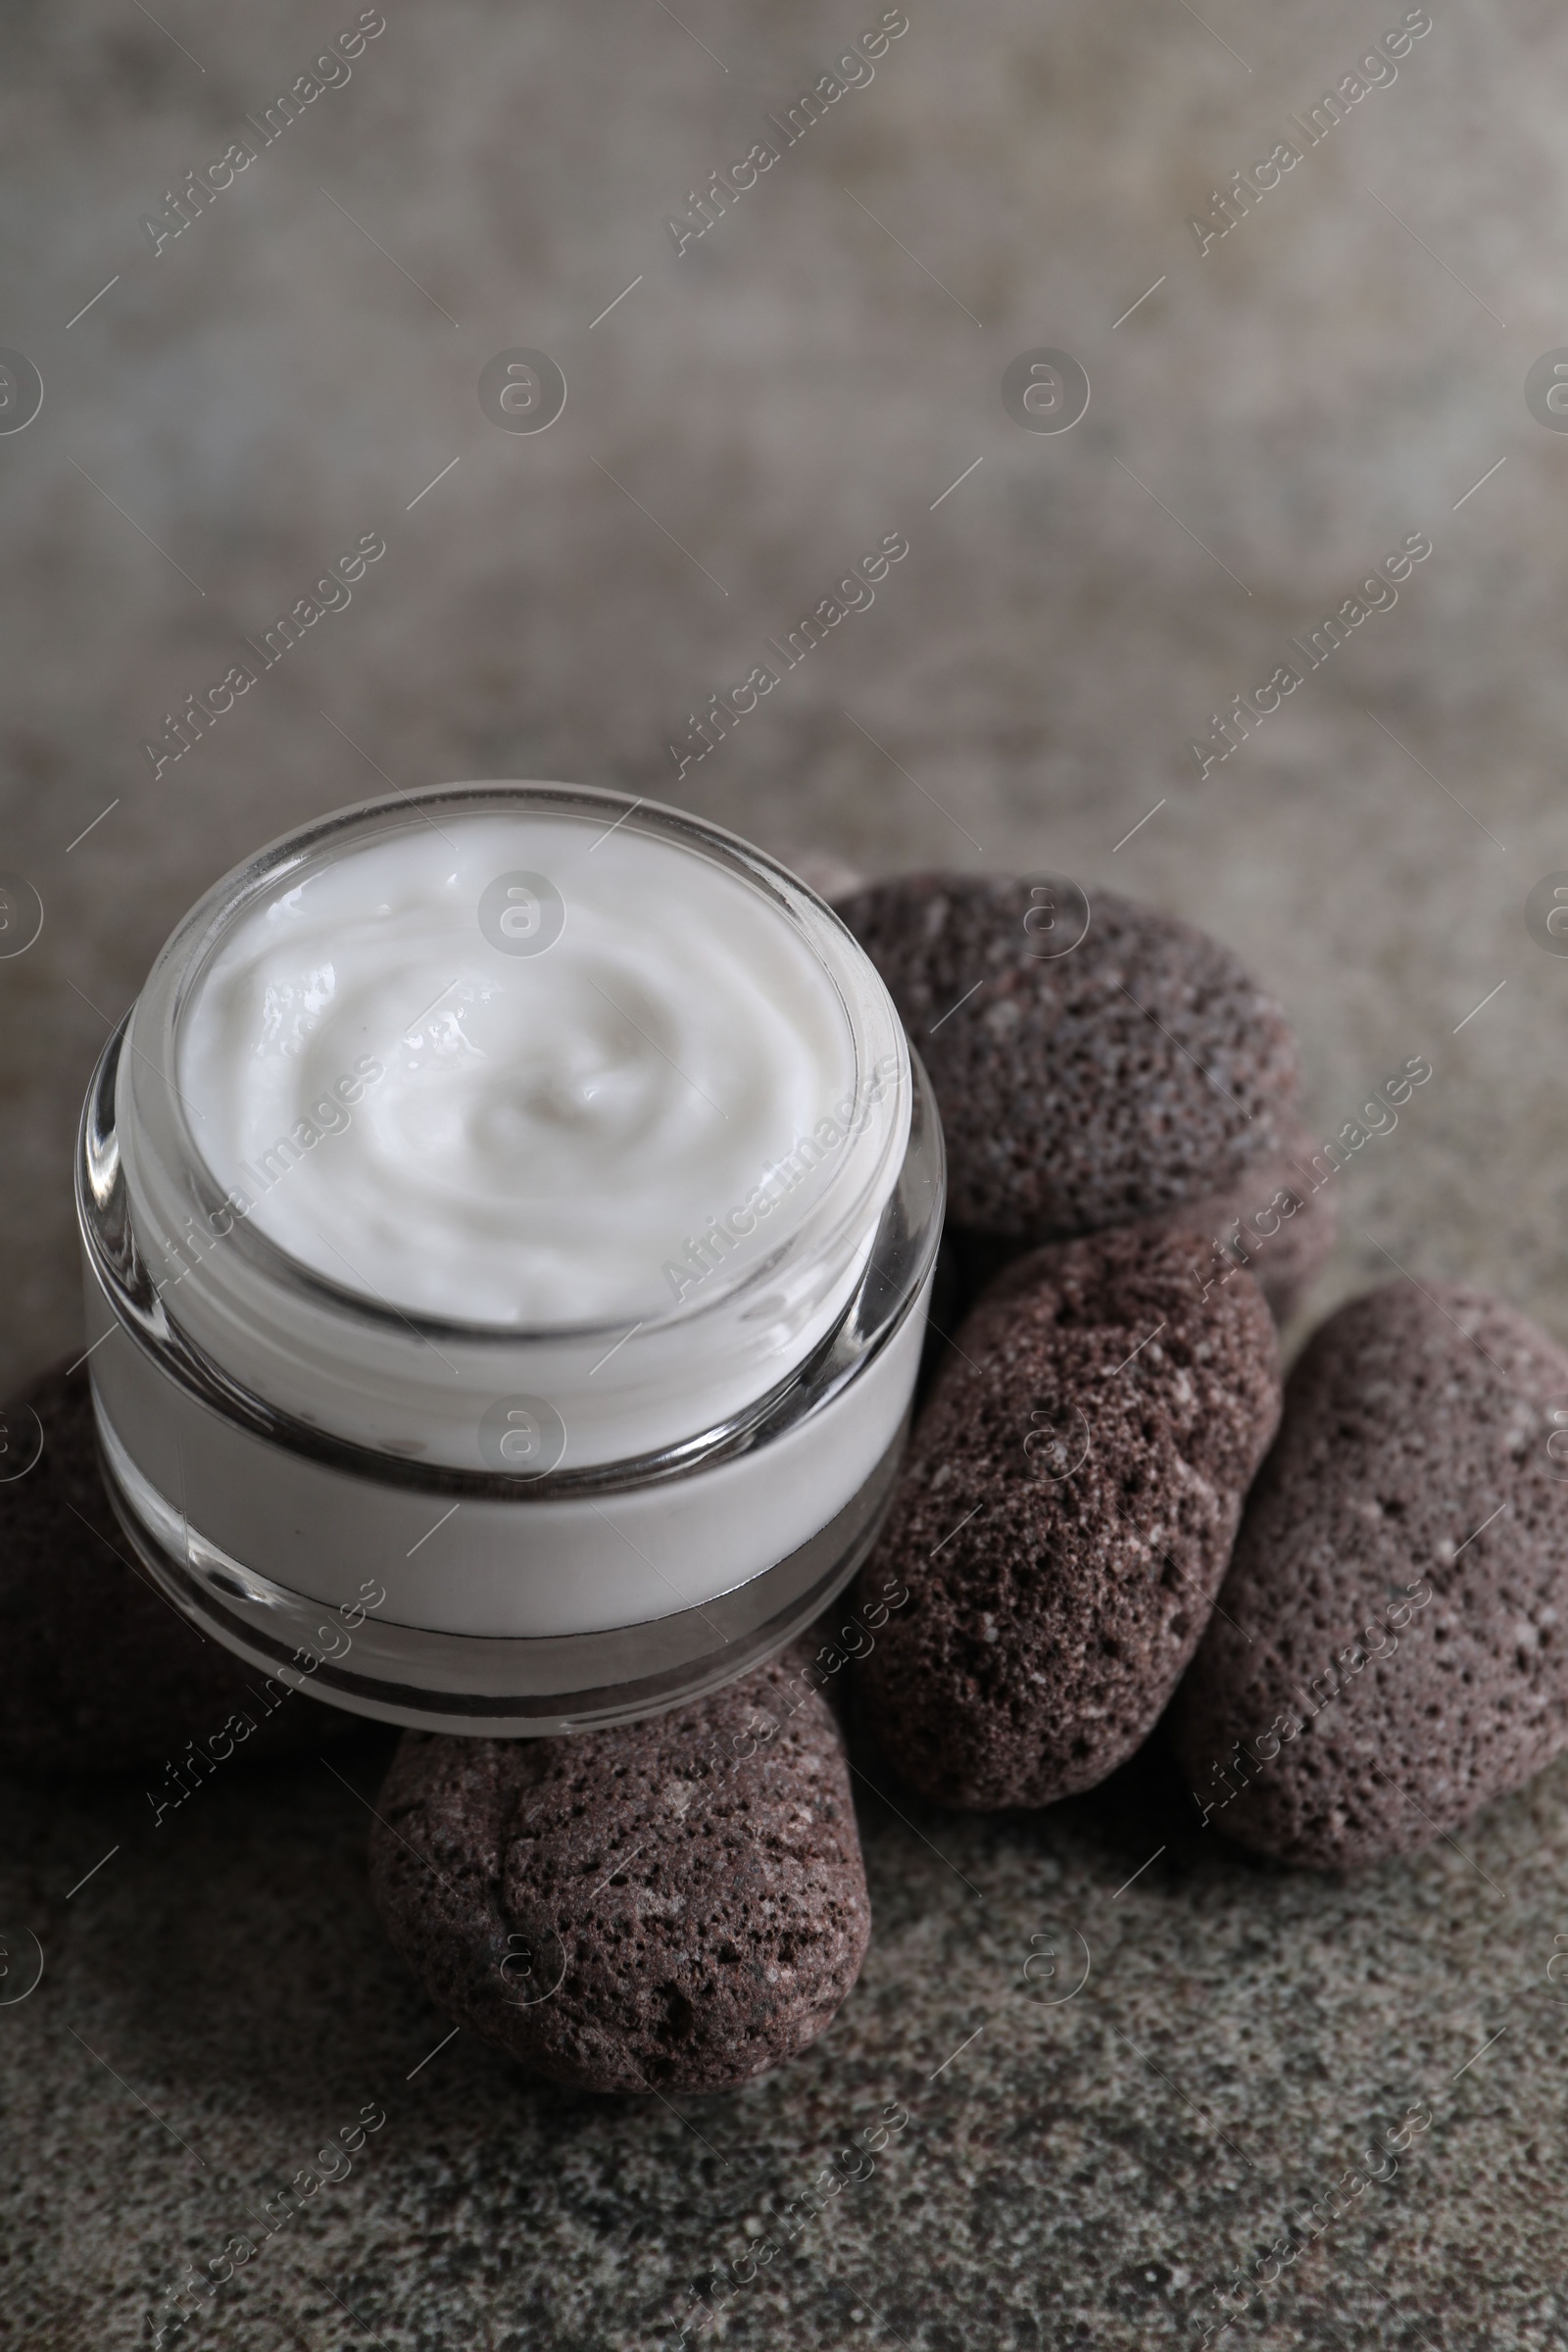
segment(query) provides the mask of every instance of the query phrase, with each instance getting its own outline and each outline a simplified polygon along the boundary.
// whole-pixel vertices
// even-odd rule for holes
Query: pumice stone
[[[839,903],[841,911],[875,962],[929,1071],[949,1139],[950,1216],[957,1226],[1021,1243],[1076,1235],[1229,1191],[1275,1151],[1299,1083],[1294,1038],[1280,1007],[1220,944],[1187,924],[1105,891],[1088,899],[1073,883],[924,873],[874,883]]]
[[[1292,1372],[1279,1438],[1252,1491],[1219,1604],[1171,1712],[1174,1744],[1200,1817],[1211,1829],[1281,1861],[1336,1867],[1372,1862],[1452,1833],[1487,1801],[1518,1787],[1568,1746],[1568,1354],[1524,1315],[1477,1288],[1396,1282],[1351,1300],[1318,1329]]]
[[[1338,1227],[1337,1168],[1319,1152],[1314,1135],[1292,1109],[1276,1115],[1277,1142],[1220,1192],[1154,1214],[1147,1223],[1202,1230],[1208,1245],[1193,1273],[1204,1292],[1228,1281],[1234,1267],[1248,1267],[1256,1279],[1278,1323],[1284,1325],[1296,1312],[1332,1250]]]
[[[870,1912],[843,1746],[807,1653],[799,1648],[710,1696],[651,1720],[563,1740],[518,1741],[406,1734],[378,1802],[369,1854],[373,1897],[392,1942],[437,2005],[540,2075],[586,2090],[701,2092],[733,2088],[804,2049],[823,2032],[855,1984],[869,1939]]]
[[[1256,1277],[1278,1324],[1284,1325],[1295,1315],[1332,1250],[1338,1226],[1338,1166],[1293,1110],[1278,1116],[1279,1142],[1223,1190],[1131,1221],[1146,1230],[1181,1229],[1203,1236],[1191,1271],[1201,1295],[1227,1284],[1235,1270],[1246,1267]],[[958,1288],[972,1299],[1028,1246],[950,1226],[944,1254]],[[955,1322],[934,1298],[932,1321],[951,1331]]]
[[[1124,1228],[1042,1250],[1007,1270],[957,1333],[916,1431],[888,1523],[865,1573],[867,1583],[896,1574],[910,1593],[858,1672],[871,1730],[906,1779],[929,1798],[978,1810],[1042,1805],[1094,1786],[1143,1742],[1197,1645],[1227,1566],[1246,1490],[1274,1434],[1280,1406],[1274,1327],[1257,1283],[1244,1270],[1203,1299],[1191,1277],[1200,1236]]]

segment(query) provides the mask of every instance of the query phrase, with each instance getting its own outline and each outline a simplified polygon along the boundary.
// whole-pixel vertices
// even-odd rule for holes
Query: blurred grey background
[[[1562,1035],[1568,965],[1526,933],[1526,895],[1568,860],[1562,767],[1568,441],[1526,407],[1527,370],[1568,340],[1568,19],[1544,0],[1431,1],[1431,28],[1311,146],[1289,122],[1342,85],[1404,6],[1241,0],[907,0],[908,30],[681,254],[666,225],[883,15],[877,0],[384,2],[385,29],[267,146],[245,126],[358,20],[354,1],[9,0],[0,27],[6,239],[0,339],[42,373],[41,413],[1,442],[4,867],[40,894],[43,933],[0,967],[2,1391],[78,1339],[70,1146],[90,1065],[172,922],[220,870],[299,819],[385,789],[494,774],[571,777],[690,804],[823,881],[908,865],[1054,868],[1210,927],[1271,981],[1300,1030],[1311,1121],[1328,1136],[1411,1054],[1436,1077],[1342,1177],[1343,1241],[1314,1308],[1394,1271],[1483,1279],[1568,1336]],[[1542,2068],[1499,1985],[1568,1920],[1568,1850],[1552,1777],[1498,1812],[1508,1911],[1446,1849],[1335,1893],[1207,1855],[1174,1895],[1157,1872],[1112,1897],[1154,1838],[1087,1803],[1018,1832],[867,1812],[878,1936],[863,1986],[819,2054],[700,2127],[732,2157],[766,2142],[774,2180],[840,2116],[843,2083],[923,2080],[991,1982],[937,1838],[1027,1944],[1048,1886],[1102,1952],[1123,1939],[1121,2025],[1041,2039],[947,2112],[954,2177],[906,2187],[850,2235],[842,2287],[712,2322],[735,2342],[879,2340],[939,2343],[1199,2341],[1199,2299],[1279,2226],[1257,2180],[1214,2180],[1249,2101],[1306,2184],[1336,2175],[1373,2082],[1439,2081],[1509,2015],[1514,2084],[1447,2140],[1405,2216],[1298,2275],[1277,2343],[1562,2344],[1534,2229]],[[389,2132],[380,2188],[326,2230],[334,2301],[298,2287],[211,2324],[236,2344],[633,2342],[737,2228],[681,2121],[526,2101],[464,2040],[436,2132]],[[314,2118],[347,2004],[402,2038],[341,2086],[368,2097],[440,2032],[368,1929],[356,1873],[364,1812],[322,1776],[301,1805],[312,1874],[295,1868],[277,1787],[201,1849],[203,1976],[190,1975],[187,1878],[102,1893],[109,1925],[75,1950],[74,2032],[247,2178],[270,2178]],[[54,2055],[22,2095],[44,2153],[24,2204],[56,2268],[24,2341],[131,2342],[150,2284],[223,2236],[205,2185],[33,2001],[15,2013]],[[1231,757],[1201,776],[1189,745],[1411,533],[1434,553]],[[668,745],[890,532],[909,555],[705,760],[679,774]],[[387,553],[182,759],[156,775],[143,748],[366,533]],[[1041,347],[1072,354],[1093,395],[1070,432],[1023,430],[1002,405],[1004,368]],[[549,354],[569,393],[548,432],[502,431],[477,397],[485,364],[515,347]],[[26,1882],[58,1897],[117,1829],[105,1811],[35,1826]],[[200,2008],[220,1979],[292,2055],[263,2064],[236,2019],[183,2057],[170,1986]],[[257,159],[158,251],[142,220],[243,134]],[[1303,160],[1200,251],[1217,191],[1294,136]],[[304,2010],[276,1989],[324,1935]]]

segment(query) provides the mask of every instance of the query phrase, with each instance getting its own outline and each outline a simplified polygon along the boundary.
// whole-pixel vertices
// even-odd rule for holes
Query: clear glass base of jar
[[[383,1621],[372,1598],[351,1613],[294,1593],[252,1571],[188,1528],[182,1560],[153,1531],[180,1517],[166,1498],[139,1491],[146,1483],[100,1420],[100,1447],[106,1484],[121,1525],[137,1557],[181,1612],[267,1677],[351,1712],[412,1728],[477,1737],[560,1736],[652,1716],[684,1704],[751,1670],[798,1637],[848,1584],[871,1549],[892,1494],[908,1421],[856,1494],[817,1535],[760,1575],[704,1604],[650,1622],[564,1637],[502,1639],[441,1633]]]

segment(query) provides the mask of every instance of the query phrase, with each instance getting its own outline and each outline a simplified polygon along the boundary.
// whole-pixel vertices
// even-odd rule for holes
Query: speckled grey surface
[[[42,370],[42,413],[1,447],[4,823],[0,858],[43,897],[42,936],[0,969],[1,1387],[70,1348],[78,1330],[65,1165],[87,1069],[172,920],[222,867],[291,821],[380,788],[474,774],[566,774],[680,799],[819,871],[938,863],[1048,868],[1150,898],[1224,938],[1293,1010],[1316,1130],[1329,1135],[1411,1054],[1436,1077],[1343,1174],[1342,1243],[1309,1312],[1394,1271],[1489,1282],[1568,1338],[1562,1045],[1568,967],[1527,936],[1523,900],[1568,858],[1560,749],[1567,442],[1526,410],[1526,369],[1566,342],[1568,26],[1544,0],[1433,10],[1433,31],[1205,256],[1184,223],[1405,11],[1165,0],[909,0],[909,33],[680,259],[662,220],[879,15],[808,0],[617,0],[599,9],[397,6],[353,70],[158,256],[137,223],[358,13],[220,0],[15,0],[0,25],[8,238],[0,333]],[[734,2345],[1200,2345],[1236,2272],[1233,2344],[1518,2349],[1568,2342],[1561,2204],[1568,1849],[1562,1766],[1431,1855],[1340,1884],[1262,1871],[1169,1817],[1157,1752],[1109,1790],[1044,1816],[965,1822],[860,1789],[876,1931],[859,1989],[808,2057],[730,2101],[584,2103],[526,2083],[447,2032],[381,1944],[364,1892],[364,1803],[323,1767],[220,1780],[155,1834],[140,1789],[5,1794],[0,1903],[13,1987],[35,1934],[43,1982],[0,2008],[6,2221],[0,2338],[49,2352],[147,2341],[146,2311],[187,2259],[205,2261],[367,2103],[387,2123],[176,2342],[254,2348],[652,2345],[683,2308]],[[139,745],[364,531],[388,555],[184,760],[154,777]],[[1239,751],[1200,779],[1187,744],[1412,531],[1435,552]],[[667,742],[890,530],[911,553],[709,759],[677,778]],[[716,2307],[688,2300],[887,2103],[910,2121],[789,2252]],[[484,362],[516,345],[552,353],[570,397],[548,434],[502,434],[475,397]],[[1002,368],[1042,346],[1077,356],[1093,399],[1071,433],[1026,433],[1002,409]],[[1413,2108],[1432,2121],[1288,2268],[1267,2249]],[[369,1795],[374,1743],[335,1763]]]

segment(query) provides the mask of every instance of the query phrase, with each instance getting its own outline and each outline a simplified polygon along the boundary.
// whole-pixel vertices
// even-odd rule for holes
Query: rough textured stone
[[[294,1692],[257,1696],[263,1678],[192,1626],[132,1560],[100,1476],[88,1375],[61,1367],[44,1374],[20,1399],[44,1428],[43,1453],[26,1475],[0,1486],[0,1757],[13,1771],[45,1773],[111,1772],[180,1760],[192,1739],[204,1748],[238,1711],[257,1723],[236,1752],[253,1761],[286,1756],[346,1733],[355,1720]]]
[[[1198,1801],[1217,1828],[1254,1849],[1294,1862],[1346,1866],[1412,1849],[1458,1827],[1489,1799],[1517,1787],[1568,1745],[1568,1355],[1524,1315],[1477,1289],[1397,1282],[1350,1302],[1316,1333],[1293,1372],[1279,1440],[1252,1492],[1219,1605],[1172,1711],[1176,1745]]]
[[[1293,1111],[1276,1118],[1277,1144],[1225,1189],[1144,1220],[1150,1228],[1201,1230],[1210,1245],[1199,1262],[1205,1285],[1225,1286],[1237,1266],[1250,1268],[1278,1323],[1285,1324],[1297,1311],[1333,1250],[1338,1224],[1338,1199],[1331,1177],[1312,1168],[1315,1137]]]
[[[1041,906],[1028,879],[930,873],[876,883],[841,903],[839,910],[874,957],[931,1075],[948,1136],[951,1214],[959,1225],[1023,1242],[1094,1230],[1236,1188],[1279,1151],[1281,1113],[1294,1102],[1298,1079],[1294,1041],[1281,1009],[1218,943],[1181,921],[1105,891],[1092,894],[1086,931],[1071,911],[1071,885],[1053,886],[1055,924],[1077,943],[1048,956],[1041,943],[1058,936],[1032,923]]]
[[[1256,1284],[1245,1271],[1201,1300],[1191,1274],[1196,1236],[1121,1229],[1043,1250],[1011,1267],[964,1325],[918,1426],[888,1525],[865,1575],[901,1577],[911,1592],[858,1674],[873,1731],[910,1784],[941,1802],[984,1808],[1044,1804],[1099,1783],[1146,1738],[1198,1642],[1227,1563],[1245,1491],[1275,1430],[1280,1402],[1273,1326]]]
[[[1338,1203],[1331,1177],[1311,1165],[1317,1139],[1294,1113],[1278,1118],[1279,1143],[1262,1160],[1252,1163],[1228,1189],[1133,1221],[1144,1231],[1181,1229],[1204,1235],[1205,1246],[1195,1262],[1203,1279],[1223,1286],[1236,1266],[1248,1265],[1257,1279],[1277,1322],[1283,1325],[1295,1314],[1333,1249],[1338,1223]],[[973,1300],[1027,1246],[950,1226],[944,1240],[949,1268],[946,1302],[951,1312],[955,1290]]]
[[[370,1847],[373,1893],[389,1936],[435,2001],[544,2077],[591,2090],[714,2090],[734,2087],[804,2049],[824,2030],[856,1982],[870,1935],[870,1913],[846,1766],[833,1714],[803,1676],[802,1650],[695,1704],[644,1723],[561,1740],[511,1741],[407,1735],[381,1796]]]

